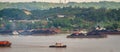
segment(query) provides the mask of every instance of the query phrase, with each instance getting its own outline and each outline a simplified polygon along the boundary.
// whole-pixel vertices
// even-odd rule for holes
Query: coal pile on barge
[[[107,36],[107,35],[100,33],[96,31],[92,31],[84,33],[82,32],[75,32],[70,35],[67,36],[67,38],[106,38]]]

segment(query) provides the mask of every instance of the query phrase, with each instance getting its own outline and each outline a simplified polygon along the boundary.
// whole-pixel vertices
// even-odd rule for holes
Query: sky
[[[120,2],[120,0],[0,0],[0,2],[30,2],[34,1],[43,2],[52,2],[59,3],[61,1],[62,2],[66,2],[64,1],[68,2],[70,1],[71,2],[93,2],[106,1],[111,1]]]

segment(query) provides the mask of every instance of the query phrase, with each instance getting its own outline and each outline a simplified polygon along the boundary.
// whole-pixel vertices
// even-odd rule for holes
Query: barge
[[[0,47],[11,47],[11,43],[8,41],[0,41]]]
[[[67,38],[106,38],[108,36],[102,33],[96,32],[91,31],[93,32],[89,32],[85,34],[83,33],[72,33],[72,34],[67,36]]]
[[[112,35],[120,35],[120,30],[114,29],[108,29],[98,26],[93,30],[91,31],[98,32],[103,34]]]

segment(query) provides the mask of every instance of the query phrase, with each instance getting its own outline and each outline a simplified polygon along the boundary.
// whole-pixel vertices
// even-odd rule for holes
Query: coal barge
[[[106,34],[100,33],[96,31],[89,31],[91,32],[83,31],[79,30],[81,31],[76,30],[78,31],[74,31],[74,33],[72,33],[72,34],[67,36],[67,38],[106,38],[108,36]]]
[[[98,26],[93,30],[91,31],[96,32],[98,32],[103,34],[112,35],[120,35],[120,31],[116,29],[110,29],[112,30],[104,28],[99,26]]]
[[[116,30],[95,30],[95,32],[98,32],[103,34],[112,35],[120,35],[120,31]]]
[[[80,33],[74,33],[72,34],[67,36],[67,38],[106,38],[107,36],[107,35],[96,32],[90,32],[86,34]]]

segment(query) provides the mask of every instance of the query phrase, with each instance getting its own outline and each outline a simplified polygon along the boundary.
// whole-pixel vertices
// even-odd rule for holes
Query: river
[[[0,35],[0,40],[7,40],[11,42],[12,42],[12,43],[11,47],[6,48],[4,47],[5,48],[0,48],[0,52],[120,52],[120,35],[108,35],[108,37],[106,38],[101,38],[97,39],[93,38],[67,38],[65,37],[69,34],[57,34],[59,35],[45,36],[12,36],[6,35],[4,36]],[[49,48],[49,45],[52,45],[56,43],[56,42],[60,42],[68,46],[65,48]]]

